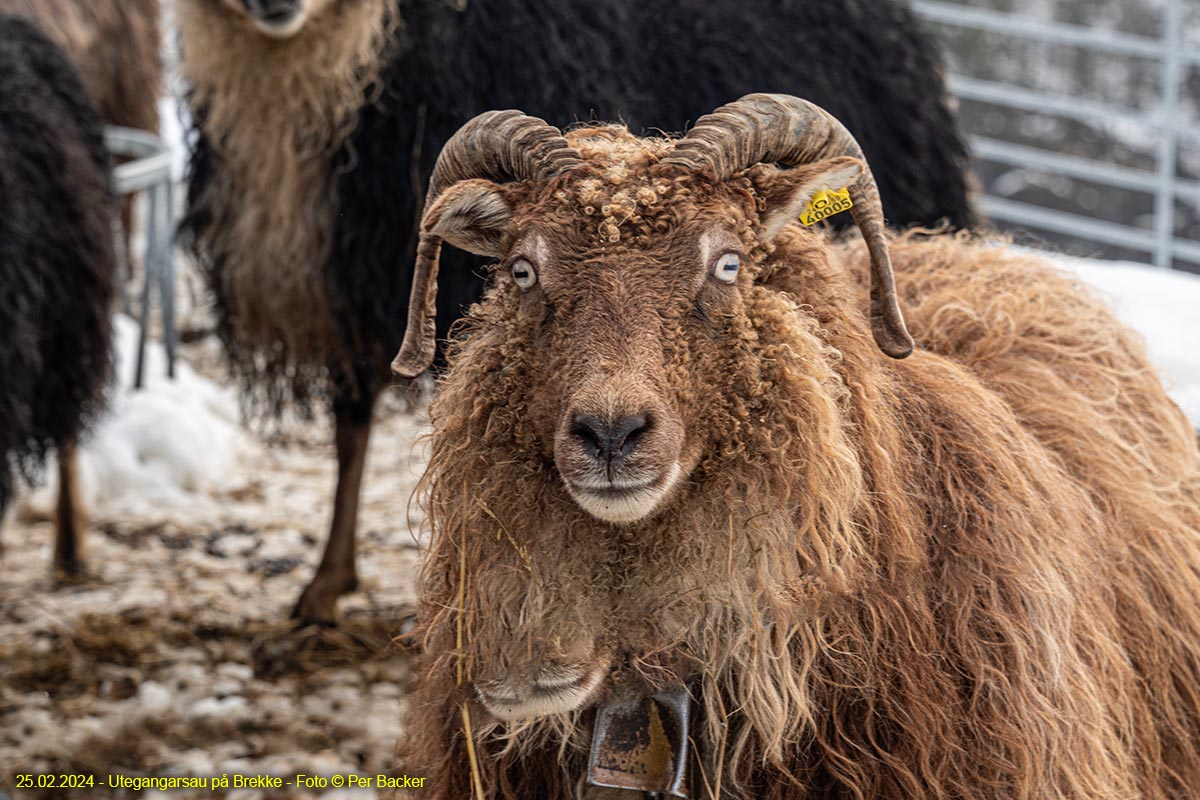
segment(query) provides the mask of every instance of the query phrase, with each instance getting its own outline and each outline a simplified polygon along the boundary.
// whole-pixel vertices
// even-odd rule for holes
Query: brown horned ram
[[[440,241],[499,259],[492,286],[456,340],[432,410],[434,433],[426,489],[432,539],[422,579],[424,664],[399,762],[441,798],[617,798],[655,791],[709,798],[1184,798],[1200,785],[1200,459],[1190,425],[1166,395],[1137,338],[1084,290],[1034,257],[964,235],[885,235],[874,178],[846,129],[819,108],[786,95],[750,95],[703,118],[682,140],[638,139],[620,127],[587,127],[566,134],[513,110],[478,116],[446,145],[428,190],[407,340],[393,369],[417,376],[433,356],[432,319]],[[862,241],[793,223],[818,192],[848,188]]]

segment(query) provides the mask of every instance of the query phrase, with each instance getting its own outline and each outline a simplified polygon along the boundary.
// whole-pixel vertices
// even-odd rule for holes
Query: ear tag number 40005
[[[806,226],[811,226],[835,214],[848,210],[853,206],[848,189],[822,189],[817,191],[801,213],[799,219]]]

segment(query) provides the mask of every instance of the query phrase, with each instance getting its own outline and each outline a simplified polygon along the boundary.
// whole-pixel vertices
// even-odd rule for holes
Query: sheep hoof
[[[53,565],[52,579],[55,586],[71,586],[83,583],[90,579],[92,575],[82,560],[75,559],[65,560],[56,558]]]
[[[296,620],[299,627],[310,625],[333,627],[338,625],[337,600],[343,594],[354,591],[357,587],[357,580],[355,576],[339,580],[330,580],[318,574],[305,589],[296,603],[291,613],[291,617]]]

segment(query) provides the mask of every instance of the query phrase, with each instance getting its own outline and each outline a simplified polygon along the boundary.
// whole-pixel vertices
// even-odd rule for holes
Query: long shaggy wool
[[[739,799],[1073,798],[1079,800],[1189,797],[1200,784],[1200,457],[1191,425],[1166,394],[1139,341],[1089,292],[1034,257],[967,236],[907,234],[890,245],[917,353],[897,362],[878,352],[864,315],[868,268],[862,242],[793,226],[770,246],[755,238],[756,198],[749,180],[734,180],[727,228],[742,232],[751,277],[740,286],[740,312],[699,325],[690,304],[661,306],[666,365],[661,381],[706,454],[679,494],[650,519],[618,528],[589,517],[570,499],[549,455],[565,389],[557,382],[565,361],[553,316],[525,312],[512,281],[499,282],[461,328],[431,410],[434,432],[423,497],[432,531],[422,579],[421,640],[426,654],[398,764],[407,774],[428,776],[424,798],[474,798],[462,707],[473,708],[476,771],[487,798],[576,798],[594,713],[586,710],[516,724],[484,723],[470,685],[476,674],[568,644],[586,630],[625,658],[617,665],[653,688],[688,673],[698,709],[693,797]],[[568,136],[591,165],[530,190],[539,220],[555,219],[579,241],[609,236],[608,220],[587,213],[648,190],[650,199],[624,220],[605,269],[620,266],[619,248],[657,242],[714,191],[688,176],[667,187],[646,179],[644,169],[670,148],[602,130]],[[623,170],[593,168],[606,161],[632,165]]]
[[[161,42],[159,34],[160,0],[0,0],[0,12],[15,14],[31,20],[73,60],[103,118],[111,124],[158,132],[157,101],[162,92]]]
[[[271,42],[217,3],[182,2],[177,9],[181,31],[182,67],[202,137],[192,159],[188,216],[183,225],[209,274],[220,311],[221,333],[239,373],[249,381],[260,376],[268,404],[278,407],[289,384],[301,401],[329,363],[345,363],[351,355],[330,289],[331,276],[327,274],[338,202],[331,183],[333,162],[357,123],[364,97],[372,92],[394,21],[388,0],[362,0],[352,4],[339,4],[288,42]],[[396,237],[396,231],[379,231],[376,236]],[[257,68],[244,69],[247,58],[253,58]]]
[[[468,118],[493,107],[517,107],[561,125],[597,118],[622,118],[637,127],[680,130],[713,107],[750,91],[789,91],[830,108],[855,132],[875,167],[892,223],[971,223],[964,144],[946,102],[938,51],[907,9],[894,2],[791,3],[695,0],[566,0],[549,4],[527,0],[345,0],[331,4],[289,41],[268,40],[219,1],[179,0],[183,66],[198,127],[192,154],[185,238],[205,266],[216,294],[222,337],[245,386],[268,409],[323,387],[328,366],[337,384],[370,396],[387,376],[384,369],[402,337],[406,319],[416,218],[424,200],[424,182],[444,141]],[[482,290],[478,259],[447,252],[446,267],[438,318],[442,336]]]
[[[75,70],[62,52],[26,21],[0,13],[0,299],[0,460],[0,511],[11,498],[13,467],[30,475],[51,447],[75,438],[101,406],[110,368],[110,317],[115,277],[112,230],[115,211],[100,120]]]

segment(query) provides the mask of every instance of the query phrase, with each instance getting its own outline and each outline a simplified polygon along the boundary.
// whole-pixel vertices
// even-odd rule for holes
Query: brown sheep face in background
[[[268,37],[282,39],[291,37],[302,29],[308,20],[318,15],[327,7],[333,4],[337,0],[222,0],[226,5],[245,15],[259,31]]]

